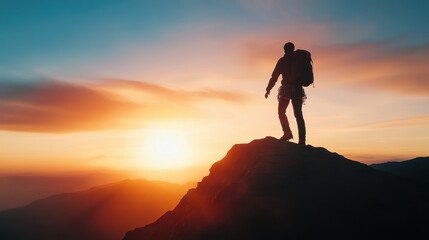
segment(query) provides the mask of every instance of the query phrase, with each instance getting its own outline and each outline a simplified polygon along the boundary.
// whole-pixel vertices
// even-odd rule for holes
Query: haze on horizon
[[[268,100],[263,99],[265,87],[276,62],[281,55],[284,42],[293,41],[297,47],[312,51],[316,85],[306,89],[308,98],[303,108],[308,130],[308,144],[324,147],[364,163],[407,159],[428,155],[429,129],[429,31],[427,27],[429,6],[428,1],[338,1],[295,0],[177,1],[164,2],[147,0],[111,1],[67,1],[1,1],[0,6],[0,112],[0,175],[28,172],[48,174],[81,171],[109,171],[128,172],[134,176],[175,181],[194,180],[207,172],[210,165],[223,157],[232,145],[267,136],[282,136],[276,110],[277,106],[274,92]],[[295,123],[292,118],[291,127],[296,132]]]

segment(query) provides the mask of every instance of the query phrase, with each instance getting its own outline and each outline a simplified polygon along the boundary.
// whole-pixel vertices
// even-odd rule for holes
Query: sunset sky
[[[275,64],[283,54],[283,43],[293,41],[296,47],[311,51],[314,62],[315,86],[306,88],[308,98],[303,108],[307,126],[307,143],[316,146],[321,146],[355,160],[368,163],[390,160],[402,160],[429,155],[429,1],[317,0],[218,0],[214,1],[80,0],[1,0],[0,5],[0,174],[69,172],[87,170],[114,170],[131,172],[139,177],[168,180],[190,180],[199,174],[205,174],[212,163],[221,159],[232,145],[267,136],[281,137],[282,133],[277,116],[277,102],[274,89],[269,99],[264,99],[265,89]],[[295,137],[297,132],[292,109],[287,112]],[[171,177],[176,170],[181,170],[181,177]]]

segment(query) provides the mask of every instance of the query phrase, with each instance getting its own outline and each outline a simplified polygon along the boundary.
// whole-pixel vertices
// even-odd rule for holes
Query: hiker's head
[[[285,42],[284,49],[285,54],[287,54],[288,55],[293,53],[295,49],[295,47],[293,43],[291,42],[287,42],[286,44]]]

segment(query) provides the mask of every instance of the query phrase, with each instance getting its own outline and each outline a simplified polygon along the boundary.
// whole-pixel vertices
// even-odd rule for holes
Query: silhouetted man
[[[293,43],[287,42],[284,46],[284,56],[279,59],[275,67],[266,89],[265,99],[269,96],[271,90],[277,81],[280,74],[282,75],[281,85],[278,91],[278,113],[280,121],[284,134],[280,139],[289,141],[293,137],[286,114],[286,110],[290,101],[292,102],[294,113],[298,126],[299,144],[305,145],[306,135],[305,121],[303,117],[302,108],[303,103],[306,97],[303,87],[300,85],[295,83],[293,79],[290,77],[291,73],[291,64],[295,47]]]

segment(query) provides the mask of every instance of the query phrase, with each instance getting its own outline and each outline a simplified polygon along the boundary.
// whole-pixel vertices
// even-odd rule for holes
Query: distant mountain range
[[[419,181],[425,182],[429,184],[429,157],[420,157],[415,159],[399,162],[389,162],[369,165],[376,169],[384,171],[397,175],[402,176]]]
[[[153,222],[166,211],[172,209],[178,203],[180,199],[192,185],[188,184],[183,185],[143,180],[128,180],[101,186],[78,192],[61,194],[36,201],[24,207],[0,211],[0,239],[11,240],[106,240],[114,240],[121,239],[128,230]]]
[[[414,164],[427,165],[427,158],[398,164],[406,167],[393,168],[390,164],[369,166],[347,159],[342,156],[322,148],[303,146],[269,137],[246,144],[236,144],[222,160],[214,164],[210,170],[210,174],[199,182],[197,188],[190,190],[173,210],[166,213],[155,222],[127,233],[123,240],[215,240],[244,239],[248,240],[271,239],[407,239],[429,239],[429,185],[414,174],[419,171],[410,170]]]
[[[31,174],[0,176],[0,211],[3,210],[24,206],[36,200],[48,197],[56,194],[80,191],[96,186],[108,183],[116,182],[122,180],[127,179],[126,175],[118,173],[113,173],[93,172],[91,173],[78,173],[59,176],[43,176]]]

